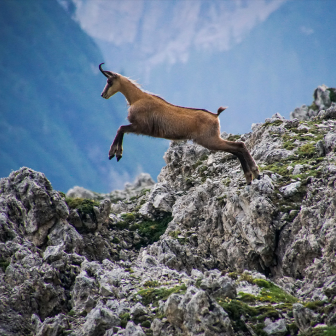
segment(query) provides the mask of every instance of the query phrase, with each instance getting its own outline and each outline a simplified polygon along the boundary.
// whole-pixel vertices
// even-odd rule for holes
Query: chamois
[[[115,155],[118,161],[121,159],[123,150],[122,145],[124,133],[131,133],[144,135],[172,140],[192,140],[196,143],[210,150],[229,152],[238,157],[243,169],[247,183],[250,184],[253,178],[259,178],[259,172],[258,168],[243,142],[228,141],[220,138],[220,127],[218,115],[227,108],[221,106],[216,114],[203,109],[199,109],[183,107],[171,104],[158,96],[142,91],[136,83],[125,77],[119,74],[103,70],[102,63],[99,66],[100,71],[107,77],[107,83],[101,94],[103,98],[108,99],[116,93],[120,92],[125,96],[129,106],[127,118],[131,124],[120,126],[109,151],[109,157],[110,161]]]

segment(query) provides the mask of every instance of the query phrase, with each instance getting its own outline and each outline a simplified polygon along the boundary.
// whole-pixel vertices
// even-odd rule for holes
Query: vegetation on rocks
[[[230,154],[209,151],[200,146],[184,142],[172,143],[165,155],[166,163],[155,184],[147,174],[141,174],[134,183],[109,194],[98,194],[76,186],[65,195],[53,190],[45,175],[24,167],[0,182],[0,334],[9,335],[29,334],[44,335],[48,334],[78,336],[108,335],[226,335],[231,336],[264,335],[334,335],[336,326],[335,222],[336,206],[336,104],[322,110],[316,97],[316,110],[305,108],[295,112],[301,119],[286,120],[277,114],[262,124],[252,125],[252,133],[228,137],[244,141],[261,169],[261,178],[247,186],[238,160]]]

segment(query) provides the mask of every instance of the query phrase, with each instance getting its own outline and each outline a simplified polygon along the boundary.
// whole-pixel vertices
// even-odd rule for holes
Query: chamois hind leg
[[[117,161],[118,161],[122,158],[123,146],[122,148],[123,137],[125,133],[130,133],[135,132],[134,126],[132,124],[128,125],[120,126],[118,130],[114,140],[110,148],[109,153],[109,160],[111,160],[116,154]]]
[[[243,169],[247,184],[250,184],[253,178],[259,178],[259,171],[252,157],[246,148],[245,144],[242,142],[238,142],[228,141],[223,139],[218,136],[214,136],[207,139],[198,139],[197,143],[211,150],[220,150],[231,153],[238,157]]]

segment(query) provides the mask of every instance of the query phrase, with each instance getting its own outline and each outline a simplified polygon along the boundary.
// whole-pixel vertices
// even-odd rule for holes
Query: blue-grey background
[[[107,160],[109,147],[119,126],[126,123],[127,105],[121,93],[106,101],[99,96],[105,84],[105,78],[98,70],[98,64],[104,61],[106,70],[118,72],[137,80],[145,90],[158,94],[172,103],[185,106],[204,108],[214,111],[221,105],[230,107],[220,117],[222,131],[234,133],[250,132],[251,123],[260,122],[277,112],[288,118],[290,113],[295,107],[312,102],[312,93],[319,84],[336,87],[336,8],[334,0],[199,0],[171,1],[125,0],[121,1],[89,0],[0,0],[0,178],[23,166],[27,166],[45,173],[55,189],[66,191],[75,184],[99,192],[108,192],[115,188],[121,188],[126,181],[132,181],[139,172],[149,172],[155,180],[164,163],[163,156],[169,141],[127,134],[124,139],[124,155],[120,162]]]

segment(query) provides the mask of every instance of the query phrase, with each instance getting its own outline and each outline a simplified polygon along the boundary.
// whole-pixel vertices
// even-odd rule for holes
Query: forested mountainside
[[[221,134],[224,139],[244,141],[260,168],[262,177],[247,185],[238,160],[232,154],[209,151],[203,147],[185,142],[172,142],[165,156],[166,163],[155,184],[148,174],[141,174],[134,183],[108,194],[101,194],[77,187],[64,194],[53,190],[46,176],[29,168],[21,168],[0,181],[0,335],[19,335],[124,336],[135,335],[171,336],[186,335],[193,336],[274,335],[330,336],[336,334],[336,221],[336,117],[335,90],[321,86],[315,91],[313,104],[295,109],[290,121],[277,114],[261,123],[252,125],[252,132],[243,135]]]
[[[98,64],[103,62],[103,56],[94,42],[67,14],[57,1],[14,1],[0,1],[0,88],[1,92],[0,105],[0,176],[5,177],[13,170],[26,166],[46,173],[55,189],[65,191],[75,184],[102,192],[107,192],[119,186],[120,180],[134,176],[139,170],[144,169],[156,177],[164,163],[162,157],[165,149],[146,151],[146,140],[139,142],[136,137],[129,137],[125,142],[125,154],[123,160],[118,164],[108,161],[108,149],[120,124],[124,123],[127,114],[125,99],[119,94],[108,102],[99,97],[107,79],[98,71]],[[144,164],[134,162],[135,157]],[[148,158],[154,159],[148,163]]]

